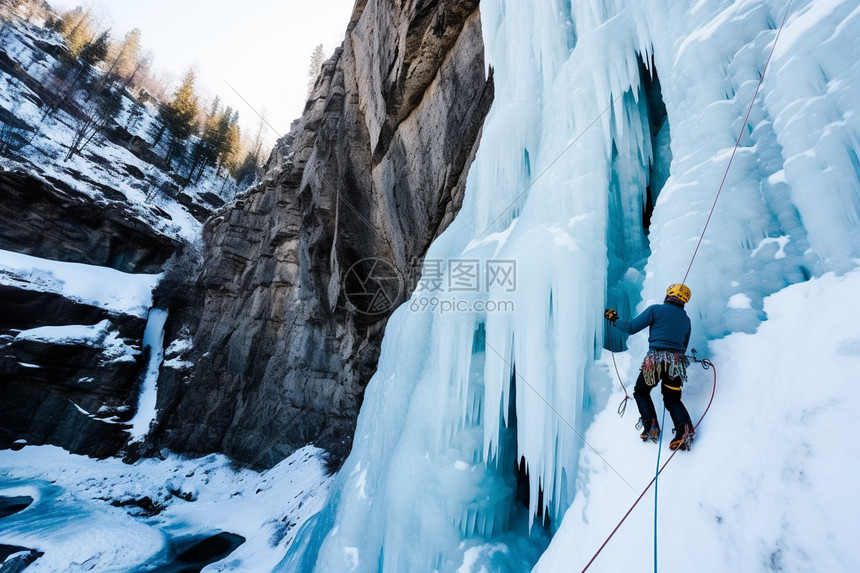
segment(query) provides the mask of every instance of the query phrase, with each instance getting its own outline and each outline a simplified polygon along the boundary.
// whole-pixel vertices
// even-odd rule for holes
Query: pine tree
[[[219,125],[222,136],[221,144],[219,150],[218,165],[215,173],[219,172],[222,167],[227,166],[228,171],[235,171],[236,155],[238,151],[241,136],[241,132],[238,124],[239,118],[239,113],[237,109],[230,112],[230,108],[228,107]]]
[[[92,41],[95,36],[94,25],[91,14],[91,7],[85,11],[79,7],[68,12],[64,13],[58,26],[58,30],[65,39],[69,49],[69,56],[73,59],[77,59],[81,51],[86,45]]]
[[[222,111],[220,107],[220,98],[216,97],[207,113],[204,123],[202,135],[192,151],[192,159],[187,181],[199,181],[206,167],[212,165],[216,166],[216,174],[220,174],[221,167],[227,166],[228,171],[234,166],[241,136],[241,132],[238,123],[239,116],[238,111],[228,106]]]
[[[139,28],[134,28],[127,33],[121,43],[114,47],[114,52],[109,72],[113,73],[122,78],[127,80],[133,76],[140,67],[141,53],[141,39],[142,33]]]
[[[148,51],[137,56],[134,67],[128,75],[124,76],[124,80],[122,84],[122,88],[127,88],[132,85],[139,89],[146,81],[146,78],[149,76],[152,64],[153,58],[151,51]]]
[[[77,58],[86,66],[93,66],[102,61],[107,57],[109,45],[110,30],[105,30],[99,34],[96,38],[84,45]]]
[[[162,124],[162,128],[157,135],[153,145],[157,144],[165,129],[169,131],[171,138],[164,158],[169,164],[180,145],[184,143],[193,132],[195,127],[195,121],[199,112],[198,99],[195,89],[195,73],[194,69],[189,69],[186,73],[172,100],[166,104],[162,105],[159,111]]]
[[[206,167],[214,162],[217,158],[218,136],[218,130],[219,118],[221,114],[221,100],[217,95],[210,105],[203,123],[203,131],[199,140],[194,146],[192,150],[189,172],[186,180],[186,184],[190,183],[192,179],[198,182]]]
[[[91,72],[91,65],[105,57],[109,36],[109,29],[96,36],[97,24],[93,22],[90,8],[86,11],[77,8],[64,14],[62,20],[58,25],[58,30],[66,40],[69,49],[66,56],[60,59],[54,68],[52,76],[48,80],[48,92],[54,96],[47,99],[43,116],[43,120],[71,101],[71,97],[82,83],[87,81]],[[91,92],[100,93],[105,85],[98,84],[91,87]]]
[[[252,185],[257,180],[261,166],[262,140],[262,133],[265,121],[261,116],[256,134],[252,141],[240,144],[241,151],[237,154],[244,154],[241,163],[238,164],[233,175],[237,187],[242,188]]]
[[[95,93],[100,93],[108,84],[124,78],[122,89],[127,86],[131,78],[137,71],[142,64],[140,60],[140,45],[141,31],[136,27],[126,34],[122,42],[115,44],[111,43],[108,47],[106,56],[109,63],[107,68],[89,92],[85,101],[89,101]]]
[[[117,44],[111,43],[103,59],[107,61],[109,65],[87,97],[87,102],[96,93],[100,93],[108,83],[123,79],[123,88],[129,84],[132,78],[144,63],[141,57],[141,32],[139,28],[134,28],[126,34],[123,40]]]

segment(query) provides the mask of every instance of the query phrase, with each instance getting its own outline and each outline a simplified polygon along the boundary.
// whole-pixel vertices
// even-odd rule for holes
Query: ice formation
[[[606,343],[601,311],[613,305],[624,317],[661,298],[664,288],[683,279],[740,132],[740,142],[718,204],[687,281],[692,290],[693,347],[705,352],[709,341],[735,331],[752,332],[764,317],[763,297],[828,271],[845,272],[860,258],[859,118],[855,101],[860,87],[860,43],[855,39],[860,13],[855,1],[812,2],[754,1],[641,2],[612,0],[510,2],[487,0],[480,3],[487,58],[495,73],[495,98],[469,178],[462,211],[425,257],[448,282],[431,292],[422,288],[390,319],[377,372],[367,390],[351,453],[335,487],[337,494],[282,563],[281,570],[429,571],[529,569],[584,483],[576,481],[585,428],[605,406],[613,381],[598,359]],[[464,261],[472,261],[482,281],[472,292],[453,289]],[[514,261],[515,285],[487,272],[488,264]],[[780,37],[746,127],[742,124],[779,30]],[[606,471],[615,488],[632,489],[619,474]],[[644,340],[630,339],[634,351],[644,350]]]
[[[144,350],[147,351],[147,366],[143,377],[135,415],[130,422],[131,426],[129,430],[132,442],[142,441],[149,432],[150,426],[156,415],[157,382],[164,355],[164,328],[168,314],[166,310],[155,308],[150,310],[142,341]]]

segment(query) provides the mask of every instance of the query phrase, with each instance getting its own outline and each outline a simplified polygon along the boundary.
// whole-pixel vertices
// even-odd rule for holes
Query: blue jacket
[[[686,352],[691,332],[691,322],[682,306],[669,302],[652,305],[639,315],[630,321],[616,320],[614,324],[621,331],[630,334],[635,334],[650,325],[649,338],[649,348]]]

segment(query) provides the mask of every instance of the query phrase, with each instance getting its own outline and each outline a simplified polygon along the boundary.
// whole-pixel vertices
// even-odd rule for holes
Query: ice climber
[[[664,405],[673,420],[675,436],[670,443],[670,449],[690,449],[695,433],[689,414],[681,400],[681,388],[686,379],[686,368],[689,363],[686,353],[691,331],[691,323],[684,308],[691,296],[691,290],[684,284],[672,284],[667,289],[664,303],[652,305],[630,321],[620,320],[615,309],[607,309],[603,315],[613,326],[628,334],[634,334],[649,326],[649,349],[643,361],[634,389],[634,397],[639,410],[642,429],[640,436],[643,441],[657,441],[660,434],[656,411],[649,392],[660,381]]]

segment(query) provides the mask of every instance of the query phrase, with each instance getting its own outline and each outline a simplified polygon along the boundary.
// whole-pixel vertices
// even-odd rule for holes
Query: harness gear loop
[[[687,379],[686,369],[689,364],[689,360],[684,353],[665,350],[650,349],[644,358],[641,368],[644,381],[648,387],[652,387],[656,385],[663,372],[667,372],[670,378],[681,378],[681,386]]]

